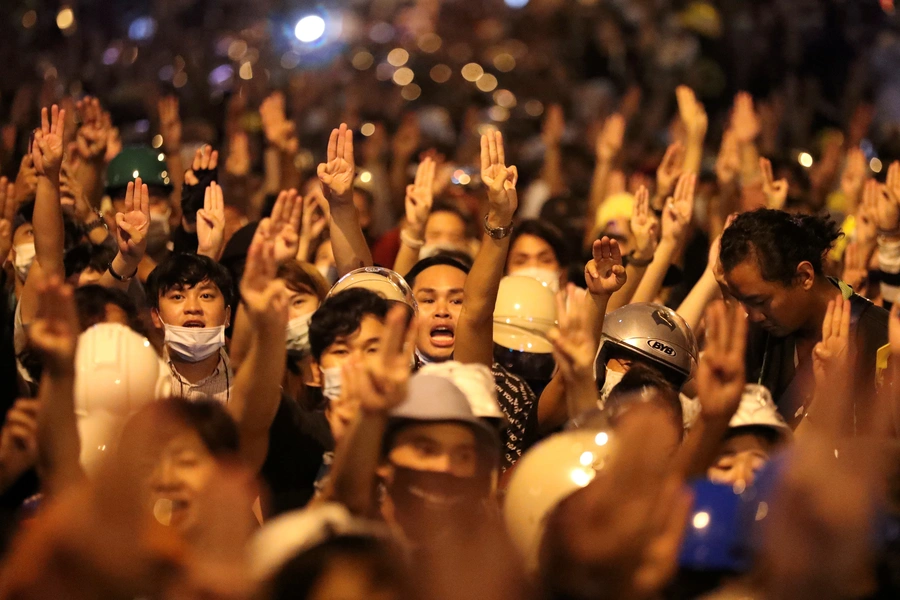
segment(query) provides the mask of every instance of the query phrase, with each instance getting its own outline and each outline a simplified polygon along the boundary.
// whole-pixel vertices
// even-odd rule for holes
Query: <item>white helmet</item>
[[[86,330],[79,336],[75,361],[75,380],[74,401],[81,447],[80,460],[86,471],[91,475],[106,451],[114,445],[122,428],[129,417],[145,405],[170,394],[171,382],[167,369],[148,340],[124,325],[113,323],[100,323]]]
[[[555,296],[548,286],[537,279],[529,276],[512,275],[501,278],[493,316],[493,341],[500,346],[521,352],[547,354],[552,352],[552,346],[547,339],[547,335],[551,329],[557,325],[557,313]]]
[[[350,272],[339,279],[327,294],[326,299],[350,288],[363,288],[375,293],[386,300],[405,304],[411,308],[414,314],[418,312],[417,303],[410,287],[402,276],[392,270],[380,267],[363,267]]]
[[[748,383],[744,388],[739,406],[729,423],[729,429],[733,430],[741,427],[756,426],[767,427],[775,430],[784,440],[791,437],[792,431],[781,416],[777,409],[769,390],[763,385]]]
[[[473,413],[476,417],[505,420],[505,415],[500,408],[498,403],[494,377],[490,370],[487,366],[479,364],[466,364],[456,361],[445,361],[445,362],[426,364],[418,370],[418,374],[427,374],[440,376],[450,380],[463,392],[469,402]]]
[[[547,518],[563,500],[592,481],[598,471],[604,467],[614,444],[613,434],[607,429],[577,429],[556,434],[544,440],[523,455],[515,467],[506,494],[504,506],[504,516],[508,531],[514,544],[522,555],[529,570],[535,573],[538,568],[539,552]]]

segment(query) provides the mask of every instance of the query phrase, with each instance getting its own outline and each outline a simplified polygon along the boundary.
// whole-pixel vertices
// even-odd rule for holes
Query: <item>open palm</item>
[[[352,201],[352,187],[355,174],[355,164],[353,150],[353,134],[346,124],[342,123],[339,129],[334,129],[330,137],[327,152],[327,162],[319,165],[317,171],[318,177],[331,193],[331,199],[346,202]]]
[[[147,185],[142,183],[141,177],[128,184],[124,204],[124,212],[116,213],[116,221],[117,227],[116,238],[119,251],[124,255],[137,261],[143,258],[146,249],[147,239],[150,223],[149,198],[149,190]]]
[[[53,105],[49,114],[46,108],[42,108],[42,127],[35,131],[32,147],[32,152],[34,167],[38,175],[54,178],[59,176],[64,152],[65,122],[65,110],[61,110],[57,105]]]

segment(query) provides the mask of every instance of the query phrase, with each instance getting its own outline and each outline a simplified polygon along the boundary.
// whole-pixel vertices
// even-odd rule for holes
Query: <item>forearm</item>
[[[278,194],[281,190],[280,186],[281,180],[281,152],[276,148],[268,146],[264,152],[264,188],[267,194]]]
[[[228,353],[231,364],[235,372],[239,372],[240,368],[250,351],[253,338],[253,332],[242,304],[239,304],[235,316],[233,331]]]
[[[344,439],[337,447],[330,477],[323,493],[322,501],[340,502],[353,514],[370,517],[377,513],[378,506],[375,495],[376,470],[378,465],[388,418],[386,414],[372,413],[360,410]]]
[[[740,163],[740,175],[741,185],[745,187],[761,184],[762,176],[759,164],[759,154],[755,144],[752,142],[739,143]]]
[[[700,323],[707,306],[715,299],[721,295],[721,291],[719,286],[711,269],[707,268],[704,272],[701,277],[678,308],[676,312],[685,320],[692,330],[696,331]]]
[[[104,193],[103,173],[104,169],[102,156],[99,160],[83,161],[78,168],[76,175],[82,186],[85,197],[93,208],[99,209],[101,204]]]
[[[719,448],[727,433],[730,417],[703,418],[702,414],[692,429],[687,435],[676,457],[676,468],[686,478],[705,476],[707,470],[715,461]]]
[[[611,162],[600,159],[596,164],[591,182],[590,197],[586,218],[586,222],[589,236],[595,222],[597,212],[605,200],[608,177],[611,170]]]
[[[300,171],[297,166],[296,154],[288,152],[280,152],[280,190],[287,190],[300,188],[302,181],[302,176]]]
[[[49,369],[43,374],[39,388],[39,396],[42,409],[39,414],[38,425],[39,468],[45,493],[57,494],[76,483],[84,476],[79,461],[81,449],[74,408],[74,364],[69,369],[55,373]]]
[[[647,302],[654,302],[659,293],[666,274],[678,249],[677,245],[673,242],[664,239],[660,244],[655,254],[653,259],[639,285],[632,299],[632,303]]]
[[[251,469],[258,470],[262,465],[267,454],[269,430],[279,407],[281,396],[281,383],[283,379],[286,362],[286,345],[284,339],[284,331],[273,328],[257,328],[256,334],[251,342],[250,349],[236,374],[231,401],[228,406],[229,411],[237,423],[240,436],[241,452]]]
[[[490,367],[493,363],[493,312],[505,266],[510,240],[509,236],[499,240],[493,238],[485,233],[480,248],[464,286],[464,303],[459,317],[454,355],[455,360],[465,363],[479,363]],[[508,226],[510,221],[502,222],[500,218],[489,216],[487,221],[491,227]]]
[[[127,292],[130,283],[130,279],[136,276],[140,261],[126,256],[119,251],[111,264],[113,270],[120,276],[126,278],[126,282],[113,277],[108,268],[102,275],[99,284],[105,287],[120,289]]]
[[[40,263],[45,275],[64,278],[65,274],[63,261],[65,232],[59,190],[59,180],[41,176],[38,179],[33,220],[35,252],[35,259]]]
[[[555,196],[563,193],[566,187],[564,181],[562,173],[562,160],[560,148],[557,144],[551,144],[546,146],[543,165],[541,172],[541,178],[550,188],[551,196]]]
[[[407,274],[418,261],[421,247],[424,243],[424,230],[407,224],[402,227],[400,239],[401,243],[394,265],[393,270],[403,276]]]
[[[359,222],[358,212],[351,201],[331,202],[331,214],[330,231],[333,250],[339,277],[361,267],[373,265],[373,260]]]
[[[689,135],[686,142],[683,169],[684,174],[699,174],[703,157],[705,133],[702,135]]]
[[[172,210],[169,221],[172,228],[174,228],[181,224],[182,218],[182,206],[181,204],[184,181],[184,166],[180,151],[171,151],[166,153],[166,163],[171,183],[173,188],[170,198]]]

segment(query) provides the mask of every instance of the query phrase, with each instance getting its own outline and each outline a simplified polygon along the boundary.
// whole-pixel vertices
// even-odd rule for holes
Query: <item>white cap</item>
[[[250,544],[251,575],[258,582],[263,582],[273,577],[292,558],[305,551],[336,537],[354,535],[360,536],[387,537],[387,530],[380,524],[355,517],[342,505],[337,503],[325,503],[284,514],[266,523],[264,527],[257,532]]]
[[[146,404],[169,395],[171,391],[171,381],[167,370],[148,340],[124,325],[112,323],[100,323],[86,330],[79,336],[75,361],[76,368],[74,398],[81,448],[80,461],[90,475],[106,451],[111,449],[127,419]]]
[[[779,413],[769,390],[763,385],[748,383],[744,389],[739,407],[729,423],[729,428],[733,429],[748,426],[758,426],[767,427],[775,430],[783,437],[791,437],[792,431]]]
[[[550,330],[557,325],[557,313],[555,296],[548,286],[530,276],[511,275],[502,278],[499,287],[493,315],[493,341],[503,347],[522,352],[537,353],[552,353],[552,346],[546,337]]]
[[[456,361],[448,361],[428,364],[419,369],[418,373],[436,375],[450,380],[464,393],[471,407],[472,413],[476,416],[482,418],[493,418],[505,420],[505,415],[499,407],[493,374],[487,366],[479,364],[466,364]]]

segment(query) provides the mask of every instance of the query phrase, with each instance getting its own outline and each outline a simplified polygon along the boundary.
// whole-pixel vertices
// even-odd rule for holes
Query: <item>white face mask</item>
[[[338,278],[337,267],[334,265],[316,265],[316,268],[329,285],[334,285]]]
[[[333,367],[329,368],[321,368],[323,379],[323,393],[324,397],[330,400],[334,400],[340,397],[342,385],[342,367]]]
[[[287,349],[290,351],[296,351],[305,353],[310,351],[309,332],[309,326],[313,312],[297,317],[289,321],[286,328],[286,337]]]
[[[559,284],[559,273],[553,270],[536,267],[526,267],[528,268],[519,269],[514,272],[509,272],[510,275],[531,277],[547,285],[554,294],[558,293],[560,289]]]
[[[14,246],[15,256],[14,264],[15,270],[20,279],[23,281],[27,278],[27,275],[34,260],[36,252],[34,243],[30,242]]]
[[[165,343],[170,353],[187,362],[196,363],[208,358],[218,352],[225,344],[225,325],[202,328],[173,326],[163,323],[165,330]]]
[[[604,405],[611,392],[616,385],[621,382],[625,374],[621,372],[611,370],[607,367],[604,383],[600,393],[600,403]]]

